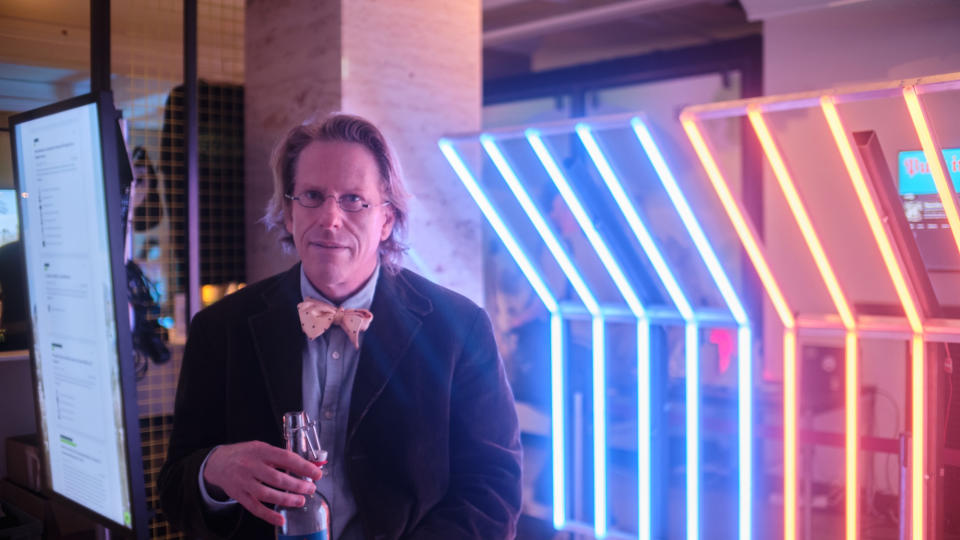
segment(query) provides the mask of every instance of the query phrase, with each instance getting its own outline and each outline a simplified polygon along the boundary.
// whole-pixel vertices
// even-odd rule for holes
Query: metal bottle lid
[[[327,452],[321,449],[319,438],[319,430],[316,422],[311,420],[306,411],[286,412],[283,417],[283,433],[287,449],[296,453],[311,462],[325,462],[327,458]]]

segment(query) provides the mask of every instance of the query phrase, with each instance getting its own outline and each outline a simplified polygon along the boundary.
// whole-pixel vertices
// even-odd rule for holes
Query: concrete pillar
[[[247,275],[251,282],[282,270],[297,259],[293,256],[281,257],[278,243],[258,222],[271,190],[268,157],[275,142],[287,127],[317,112],[341,111],[362,115],[377,124],[394,145],[401,161],[412,200],[407,240],[415,257],[408,257],[406,266],[479,302],[482,298],[481,215],[437,149],[436,140],[445,133],[479,130],[481,123],[481,0],[446,1],[442,0],[346,0],[317,2],[306,0],[267,1],[249,0],[246,15],[246,133]]]

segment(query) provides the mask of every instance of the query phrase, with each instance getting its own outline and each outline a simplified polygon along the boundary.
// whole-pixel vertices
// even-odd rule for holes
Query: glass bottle
[[[301,507],[277,507],[277,511],[284,517],[284,524],[276,529],[277,540],[331,540],[331,516],[329,503],[323,495],[316,491],[310,495],[305,495],[305,504]],[[286,413],[283,418],[283,427],[286,449],[295,453],[322,468],[327,463],[327,452],[321,449],[319,441],[319,431],[316,422],[310,420],[309,415],[303,411]],[[303,480],[312,481],[309,477]]]

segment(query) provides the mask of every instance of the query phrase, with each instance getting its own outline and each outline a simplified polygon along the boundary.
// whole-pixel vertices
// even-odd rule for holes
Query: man
[[[399,238],[406,221],[406,197],[391,150],[377,127],[360,118],[341,114],[293,128],[274,150],[274,191],[265,221],[284,228],[284,242],[293,244],[302,262],[289,270],[245,288],[195,315],[184,352],[168,456],[159,479],[161,505],[170,522],[194,535],[269,539],[282,520],[274,505],[297,506],[316,488],[331,502],[333,539],[482,539],[513,538],[520,505],[520,443],[514,405],[486,313],[465,298],[396,265],[403,248]],[[319,420],[322,446],[331,453],[325,472],[282,448],[281,418],[285,412],[305,410]],[[368,310],[373,318],[365,332],[333,325],[314,340],[303,334],[314,323],[298,316],[298,304],[313,298],[347,310]]]

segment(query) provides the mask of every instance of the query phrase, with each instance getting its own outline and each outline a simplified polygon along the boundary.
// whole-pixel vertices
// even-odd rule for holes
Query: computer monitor
[[[15,183],[19,198],[21,236],[27,277],[28,304],[33,341],[31,352],[39,430],[46,471],[46,493],[78,507],[106,526],[123,531],[124,535],[147,538],[146,511],[135,381],[122,249],[120,166],[126,158],[118,142],[118,118],[110,92],[85,95],[10,117]]]
[[[898,152],[898,190],[909,226],[913,232],[925,265],[931,272],[960,272],[960,257],[955,249],[952,234],[924,152],[920,150]],[[942,151],[948,174],[955,190],[960,192],[960,148],[947,148]]]

